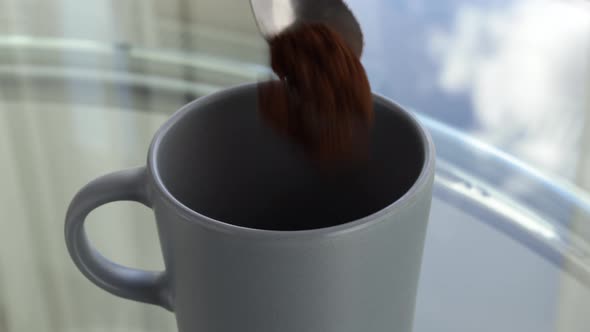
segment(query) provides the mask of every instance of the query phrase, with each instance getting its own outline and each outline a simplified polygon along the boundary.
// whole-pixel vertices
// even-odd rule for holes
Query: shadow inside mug
[[[393,203],[409,190],[418,178],[425,161],[425,150],[419,129],[403,110],[376,100],[374,105],[375,119],[371,134],[367,160],[342,167],[320,167],[306,156],[302,148],[277,135],[259,116],[256,85],[249,88],[233,90],[231,94],[214,94],[194,104],[164,133],[156,156],[159,167],[158,171],[165,187],[179,202],[196,212],[222,222],[249,228],[287,231],[323,228],[350,222],[377,212]]]

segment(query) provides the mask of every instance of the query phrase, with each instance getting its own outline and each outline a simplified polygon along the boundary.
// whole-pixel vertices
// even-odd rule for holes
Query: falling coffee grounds
[[[292,141],[302,146],[308,156],[315,160],[326,161],[340,161],[355,160],[366,156],[370,130],[373,119],[373,107],[371,90],[366,73],[358,57],[341,36],[325,24],[315,23],[295,26],[269,40],[271,63],[272,68],[280,80],[261,83],[259,87],[259,110],[263,119],[278,132]]]

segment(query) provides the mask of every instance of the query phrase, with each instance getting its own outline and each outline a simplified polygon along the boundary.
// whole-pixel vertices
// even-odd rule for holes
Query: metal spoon
[[[351,11],[345,3],[341,0],[250,0],[251,6],[259,29],[264,38],[268,40],[289,28],[298,24],[311,23],[324,23],[340,34],[356,54],[360,57],[363,49],[363,35],[359,24]]]

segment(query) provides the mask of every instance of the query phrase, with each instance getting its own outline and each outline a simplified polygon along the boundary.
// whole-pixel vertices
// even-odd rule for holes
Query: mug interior
[[[353,167],[334,169],[322,168],[305,157],[300,148],[288,142],[265,125],[258,115],[256,85],[249,85],[209,96],[190,105],[174,118],[174,123],[163,132],[155,157],[158,165],[158,172],[165,188],[181,203],[195,212],[225,223],[251,228],[270,230],[302,230],[322,228],[350,222],[375,213],[393,203],[408,191],[419,177],[425,161],[425,143],[414,121],[403,111],[396,106],[378,98],[374,99],[375,121],[371,136],[368,160]]]

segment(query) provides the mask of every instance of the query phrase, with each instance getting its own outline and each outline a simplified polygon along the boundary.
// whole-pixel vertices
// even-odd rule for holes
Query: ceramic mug
[[[161,306],[173,312],[180,332],[361,332],[410,332],[412,327],[418,278],[431,200],[434,171],[434,147],[428,133],[407,111],[383,97],[374,96],[375,122],[372,133],[369,160],[362,165],[334,172],[319,168],[303,156],[296,146],[292,146],[263,124],[257,114],[257,84],[249,84],[228,89],[199,99],[180,109],[159,129],[150,147],[146,166],[116,172],[98,178],[81,189],[70,204],[65,223],[66,244],[73,261],[84,275],[98,286],[117,296]],[[104,204],[120,200],[135,201],[150,207],[154,212],[166,271],[152,272],[123,267],[108,260],[89,245],[84,229],[84,220],[92,210]]]

